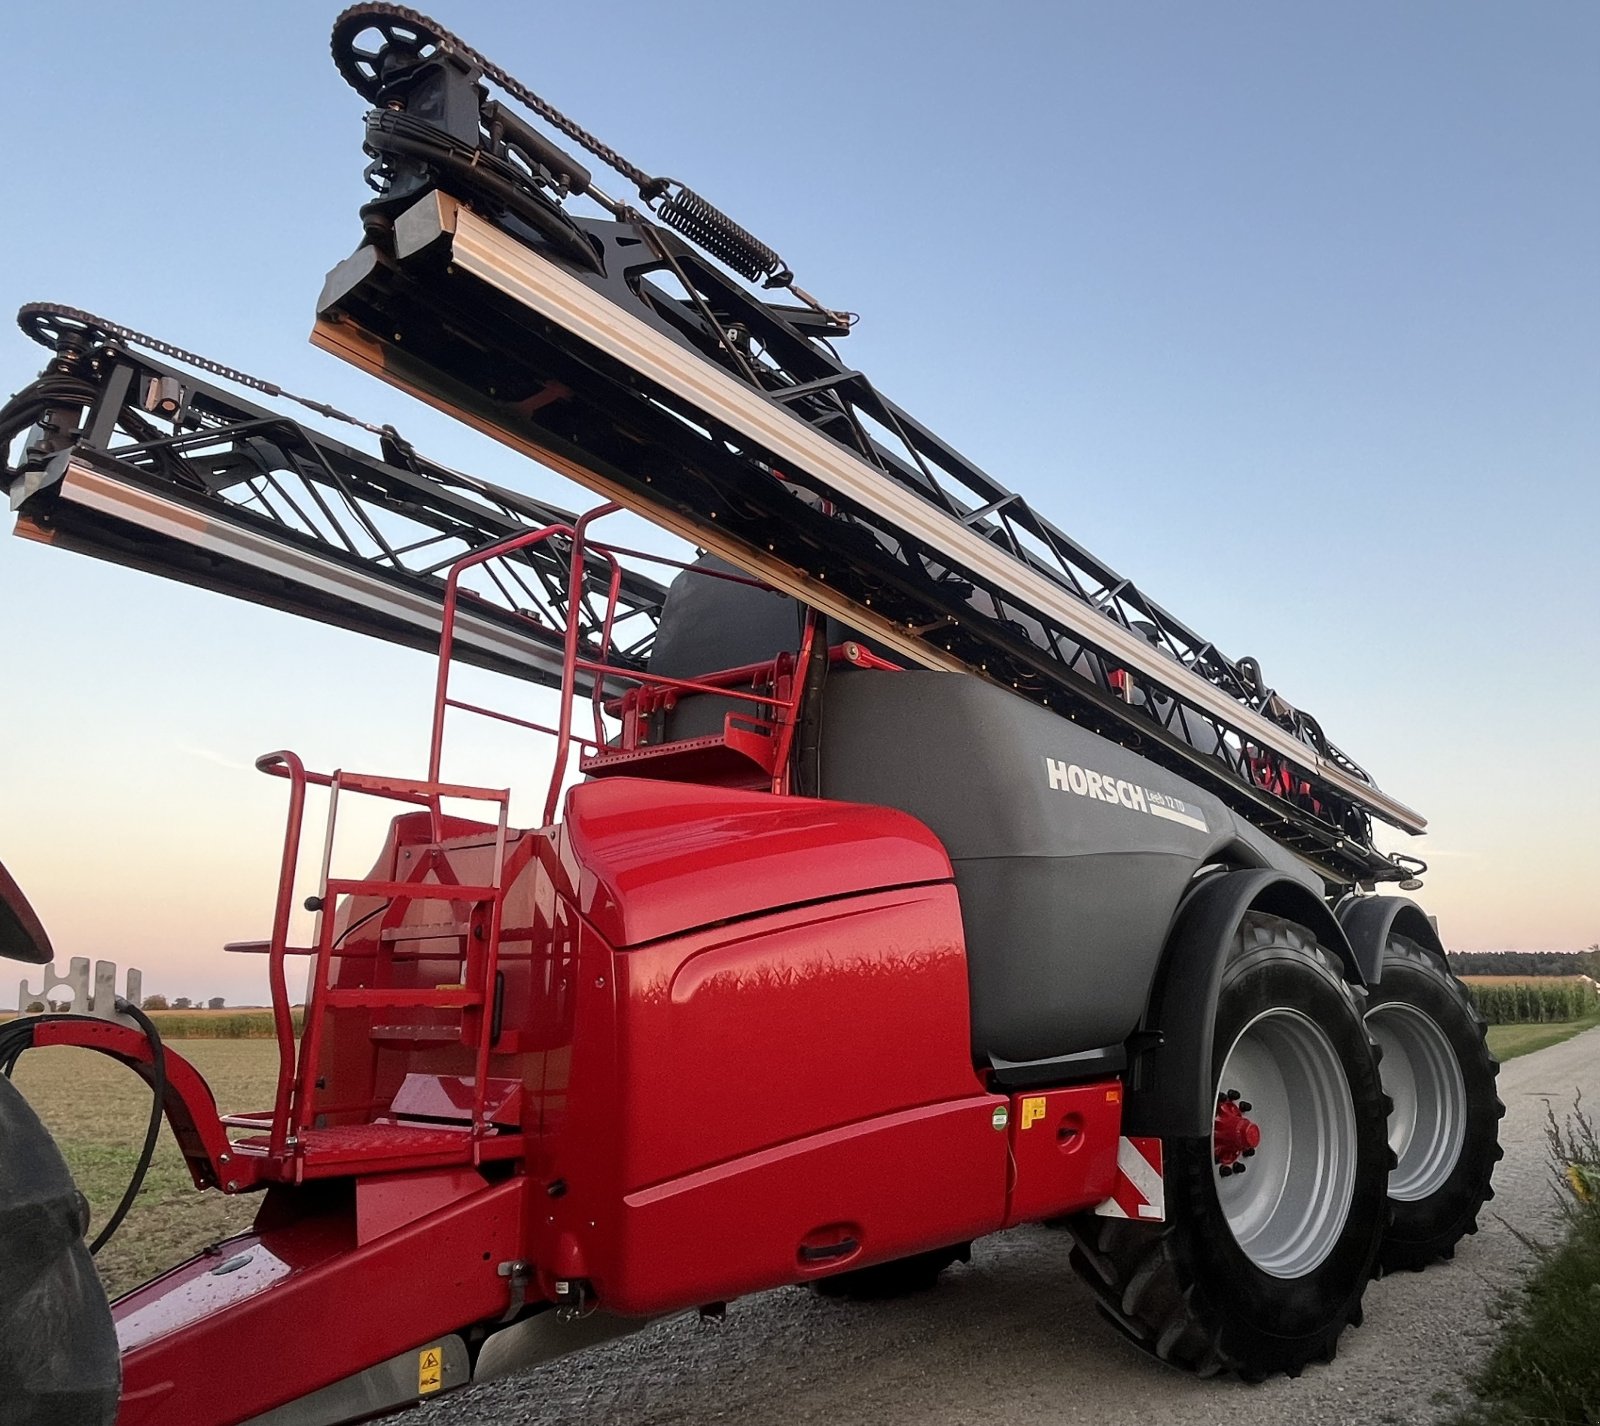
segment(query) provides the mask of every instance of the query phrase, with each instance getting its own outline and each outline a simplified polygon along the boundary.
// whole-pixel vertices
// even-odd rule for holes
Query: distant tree
[[[181,1010],[193,1008],[193,1001],[188,997],[177,997],[172,1003],[172,1008]]]
[[[1583,952],[1449,952],[1450,968],[1458,975],[1500,975],[1526,977],[1565,976],[1586,973],[1593,975],[1600,969],[1600,953],[1593,949]]]
[[[71,1010],[72,1006],[72,1001],[68,1000],[51,1000],[49,1003],[49,1008],[52,1012],[59,1013],[65,1013]]]
[[[164,1011],[170,1008],[167,997],[159,994],[152,994],[142,999],[142,1009],[149,1011]]]
[[[45,1012],[47,1008],[45,1004],[38,1000],[34,1000],[27,1005],[24,1013],[31,1014],[40,1014]]]
[[[219,996],[214,996],[209,999],[207,1003],[208,1008],[212,1010],[222,1010],[225,1006],[225,1001],[223,997]]]

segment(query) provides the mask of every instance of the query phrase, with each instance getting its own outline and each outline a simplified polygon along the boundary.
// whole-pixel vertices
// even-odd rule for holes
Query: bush
[[[167,997],[158,994],[154,994],[142,998],[141,1008],[146,1011],[160,1010],[164,1011],[170,1009]]]
[[[1536,1256],[1522,1299],[1507,1319],[1501,1340],[1471,1384],[1480,1401],[1460,1419],[1460,1426],[1523,1426],[1527,1423],[1586,1423],[1600,1419],[1600,1240],[1600,1145],[1594,1123],[1579,1104],[1563,1124],[1549,1111],[1547,1134],[1557,1197],[1565,1229],[1563,1240],[1553,1248],[1523,1238]]]

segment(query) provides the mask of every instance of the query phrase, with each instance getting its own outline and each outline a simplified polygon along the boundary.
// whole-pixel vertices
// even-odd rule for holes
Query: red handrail
[[[333,779],[306,772],[302,760],[292,751],[281,750],[258,757],[255,766],[273,776],[287,777],[291,785],[284,847],[269,951],[268,974],[279,1060],[279,1065],[268,1151],[274,1158],[283,1155],[287,1133],[290,1096],[295,1076],[296,1058],[293,1021],[287,993],[285,959],[302,827],[306,783],[311,779],[325,786]]]

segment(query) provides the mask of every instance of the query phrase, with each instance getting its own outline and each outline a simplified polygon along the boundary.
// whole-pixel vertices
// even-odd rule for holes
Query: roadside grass
[[[1583,1031],[1600,1025],[1600,1009],[1576,1020],[1563,1022],[1492,1025],[1487,1029],[1487,1040],[1490,1051],[1502,1062],[1558,1044]]]
[[[1592,1423],[1600,1421],[1600,1219],[1600,1147],[1594,1123],[1579,1107],[1561,1123],[1551,1110],[1548,1131],[1550,1160],[1566,1232],[1554,1247],[1523,1238],[1535,1259],[1521,1293],[1503,1302],[1501,1338],[1469,1385],[1478,1401],[1454,1419],[1454,1426],[1531,1426],[1535,1423]]]
[[[93,1051],[52,1047],[26,1051],[17,1063],[14,1080],[54,1137],[92,1210],[91,1238],[117,1205],[135,1166],[149,1117],[150,1095],[147,1086],[129,1069]],[[161,1141],[134,1208],[96,1260],[108,1290],[114,1297],[217,1240],[248,1228],[261,1199],[257,1193],[232,1197],[196,1190],[170,1131],[163,1126]],[[223,1112],[270,1108],[276,1080],[277,1056],[273,1040],[251,1039],[186,1040],[180,1050],[208,1080]]]

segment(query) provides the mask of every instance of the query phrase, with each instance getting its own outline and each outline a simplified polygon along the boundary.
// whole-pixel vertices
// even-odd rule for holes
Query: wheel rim
[[[1459,1063],[1443,1030],[1431,1017],[1414,1005],[1392,1001],[1373,1010],[1367,1018],[1368,1029],[1383,1051],[1380,1067],[1383,1088],[1394,1103],[1388,1121],[1388,1142],[1397,1159],[1389,1177],[1388,1193],[1393,1200],[1416,1201],[1436,1193],[1453,1171],[1459,1159],[1465,1135],[1466,1089]]]
[[[1213,1143],[1219,1203],[1238,1246],[1256,1267],[1277,1278],[1300,1278],[1315,1269],[1330,1254],[1344,1229],[1353,1195],[1357,1149],[1356,1116],[1346,1074],[1333,1044],[1321,1027],[1299,1011],[1274,1007],[1246,1024],[1227,1053],[1218,1086],[1219,1104],[1245,1110],[1259,1134],[1249,1152],[1239,1152],[1241,1139],[1231,1113],[1219,1112]]]

